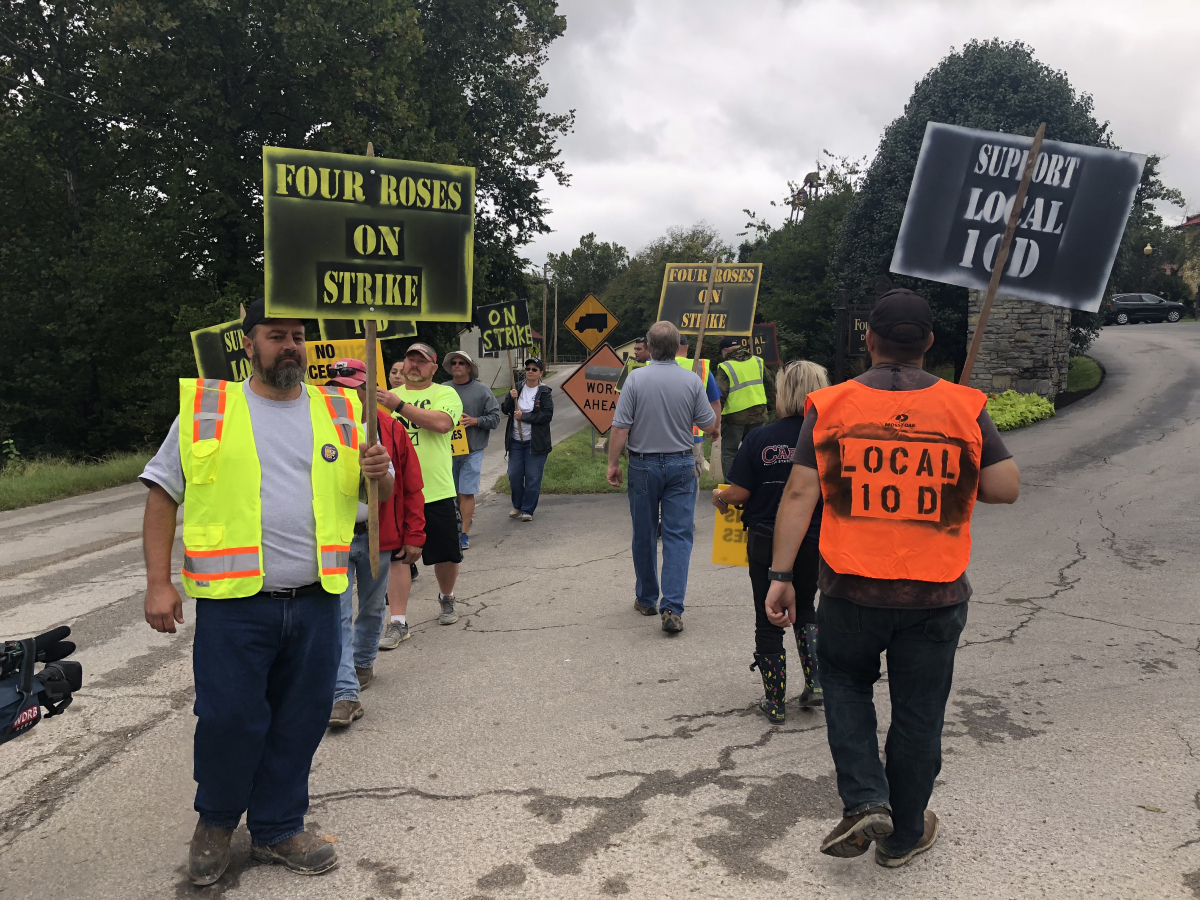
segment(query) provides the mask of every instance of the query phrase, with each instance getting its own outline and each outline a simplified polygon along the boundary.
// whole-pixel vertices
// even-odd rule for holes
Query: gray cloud
[[[1110,121],[1116,142],[1128,149],[1163,154],[1166,182],[1183,190],[1193,211],[1200,209],[1200,84],[1195,72],[1200,23],[1192,0],[1010,0],[1006,3],[887,0],[784,2],[777,0],[567,0],[559,5],[568,21],[567,35],[553,47],[545,73],[550,86],[546,108],[577,110],[577,128],[562,144],[571,186],[545,185],[554,232],[541,238],[526,251],[534,262],[574,245],[588,231],[636,250],[671,226],[707,219],[731,242],[744,227],[746,206],[778,222],[783,214],[768,203],[783,196],[787,180],[802,178],[824,149],[854,158],[873,154],[886,125],[901,113],[915,83],[951,49],[975,38],[1019,39],[1032,46],[1041,61],[1067,72],[1075,89],[1093,94],[1098,118]]]

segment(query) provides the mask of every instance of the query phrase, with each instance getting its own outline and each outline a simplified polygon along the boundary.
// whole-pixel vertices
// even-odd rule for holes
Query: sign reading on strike
[[[751,335],[761,277],[761,263],[718,264],[705,333],[732,335]],[[711,264],[670,264],[666,265],[657,319],[672,321],[683,334],[697,334],[701,323]]]
[[[740,337],[740,346],[751,351],[754,355],[760,357],[766,365],[781,365],[775,323],[755,324],[752,335]]]
[[[1144,155],[1046,140],[1042,144],[999,286],[1001,295],[1095,312],[1100,304],[1146,160]],[[894,272],[986,291],[996,256],[1026,164],[1032,138],[928,122],[890,269]]]
[[[323,385],[332,377],[327,368],[339,359],[350,358],[366,361],[365,340],[344,340],[335,341],[305,342],[307,358],[307,382],[316,385]],[[388,390],[385,378],[386,371],[379,346],[376,344],[376,371],[379,390]]]
[[[201,378],[240,382],[249,378],[252,373],[251,363],[243,348],[242,319],[228,322],[191,332],[191,336],[198,373]]]
[[[293,149],[263,147],[264,267],[266,310],[269,316],[338,319],[400,319],[412,321],[466,321],[471,319],[475,172],[473,168]]]
[[[566,317],[565,324],[573,335],[583,343],[590,353],[598,347],[619,323],[616,317],[592,294],[588,294],[581,304]]]
[[[606,343],[592,354],[562,385],[563,391],[583,413],[600,434],[607,434],[611,428],[619,395],[615,388],[623,367],[621,360]]]
[[[319,319],[318,324],[322,340],[361,340],[365,339],[364,319]],[[417,332],[416,322],[402,320],[377,320],[377,340],[383,340],[416,336]]]
[[[517,350],[533,346],[532,330],[530,325],[527,302],[522,299],[477,307],[475,313],[475,320],[481,332],[482,349],[486,352]]]
[[[714,509],[715,515],[712,554],[712,563],[718,565],[728,565],[748,567],[747,548],[747,532],[743,529],[741,517],[743,510],[729,505],[727,512],[721,513],[719,509]],[[728,488],[730,484],[719,484],[718,489]]]

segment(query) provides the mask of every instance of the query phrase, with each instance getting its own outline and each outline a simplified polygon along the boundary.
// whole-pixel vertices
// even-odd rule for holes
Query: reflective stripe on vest
[[[684,357],[675,357],[676,364],[687,371],[692,372],[700,377],[707,398],[708,370],[708,361],[701,359],[701,373],[695,373],[693,368],[694,360]],[[694,443],[699,443],[703,441],[704,431],[697,426],[693,426],[693,435]]]
[[[813,436],[824,502],[819,547],[823,560],[834,572],[880,579],[951,583],[965,572],[971,555],[970,518],[977,497],[982,441],[978,418],[988,398],[980,391],[941,380],[927,388],[913,391],[875,390],[852,380],[808,395],[805,412],[815,407],[818,414]]]
[[[727,360],[720,363],[719,367],[729,380],[729,392],[723,404],[723,413],[735,413],[754,406],[765,405],[767,400],[764,383],[765,367],[761,357],[756,356],[746,360]],[[739,379],[739,369],[746,369],[741,374],[745,380]]]
[[[320,547],[322,575],[346,575],[348,570],[350,545],[324,545]]]
[[[225,411],[227,382],[215,379],[196,379],[197,388],[193,414],[193,430],[192,439],[193,443],[200,440],[215,439],[219,441],[221,437]]]
[[[350,405],[344,393],[346,389],[332,385],[326,385],[318,388],[323,394],[333,422],[337,428],[341,438],[342,445],[355,450],[358,446],[356,421],[352,418]]]
[[[259,547],[240,547],[223,550],[185,550],[183,568],[184,575],[195,580],[201,581],[260,576],[262,573],[259,567]]]

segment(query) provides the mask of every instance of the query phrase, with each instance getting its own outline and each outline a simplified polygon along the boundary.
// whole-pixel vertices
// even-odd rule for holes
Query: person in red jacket
[[[388,450],[395,478],[395,487],[391,496],[379,506],[379,561],[376,576],[371,575],[367,526],[368,509],[366,503],[360,502],[348,569],[349,583],[341,599],[341,657],[334,692],[334,702],[329,721],[329,727],[344,728],[366,714],[359,696],[373,681],[373,667],[386,617],[386,595],[391,559],[406,565],[419,558],[425,539],[423,483],[417,456],[405,429],[395,426],[388,409],[377,407],[379,442]],[[339,360],[328,368],[332,378],[326,383],[356,389],[365,406],[366,364],[360,360],[349,358]],[[358,583],[358,616],[354,616],[354,590],[356,578]]]

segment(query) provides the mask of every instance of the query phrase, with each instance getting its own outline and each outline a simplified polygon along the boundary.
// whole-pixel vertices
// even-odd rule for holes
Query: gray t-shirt
[[[272,401],[251,391],[248,380],[243,385],[262,474],[260,486],[264,572],[263,591],[297,588],[318,581],[317,546],[311,477],[313,438],[308,396],[305,391],[294,401]],[[156,455],[147,465],[140,478],[144,484],[157,483],[178,503],[183,502],[185,483],[179,448],[179,423],[177,418]]]
[[[629,429],[628,449],[634,453],[661,453],[690,452],[694,445],[692,433],[693,425],[705,428],[713,423],[715,415],[705,393],[705,387],[698,375],[681,367],[673,360],[652,360],[645,366],[631,372],[622,387],[613,421],[613,427]]]
[[[469,449],[473,452],[486,448],[489,442],[490,432],[499,425],[501,418],[499,402],[490,389],[477,380],[473,379],[461,385],[451,381],[446,383],[458,393],[462,402],[463,414],[479,419],[479,426],[468,426],[465,431]]]

